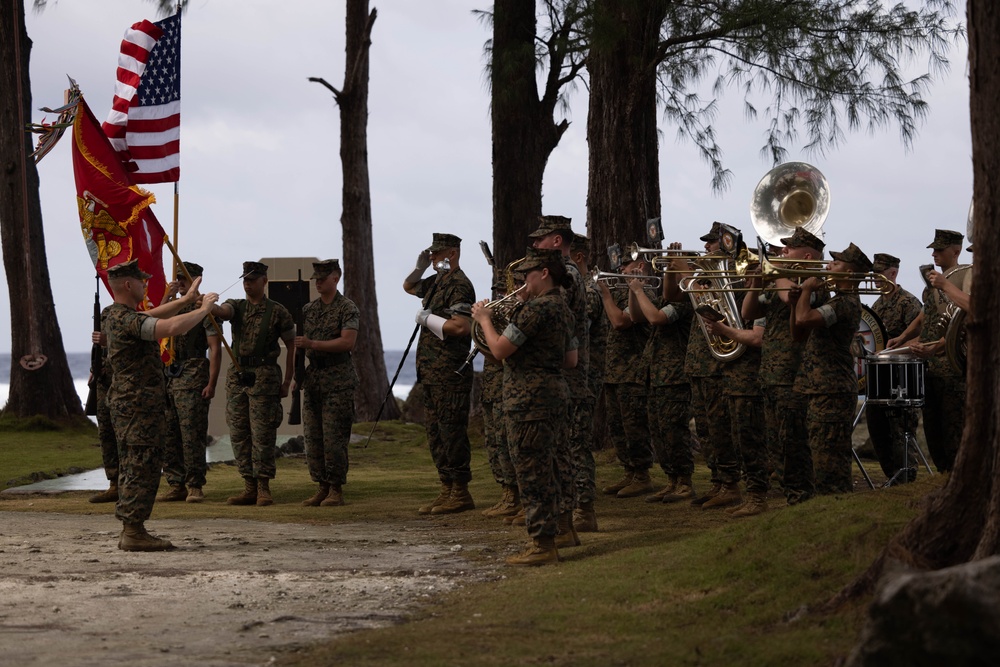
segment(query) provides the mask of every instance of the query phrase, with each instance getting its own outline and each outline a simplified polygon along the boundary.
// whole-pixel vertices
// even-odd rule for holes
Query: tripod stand
[[[898,470],[883,484],[883,489],[892,486],[898,482],[901,476],[908,476],[910,468],[909,462],[910,452],[912,450],[923,464],[930,475],[934,474],[927,460],[919,446],[914,435],[907,426],[903,433],[904,442],[902,467]],[[919,403],[922,407],[923,401],[921,400],[914,402],[909,402],[907,407],[919,407],[913,403]]]

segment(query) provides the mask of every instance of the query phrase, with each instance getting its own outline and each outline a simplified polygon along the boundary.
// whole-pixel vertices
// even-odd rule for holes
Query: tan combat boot
[[[622,479],[612,484],[602,488],[602,493],[609,495],[615,495],[622,489],[632,483],[634,475],[634,471],[626,470]]]
[[[731,516],[738,517],[742,517],[758,515],[768,510],[766,494],[762,492],[757,491],[748,493],[747,498],[743,505],[733,512]]]
[[[505,486],[503,494],[500,500],[492,507],[482,512],[483,516],[490,517],[497,517],[510,516],[517,513],[520,508],[519,493],[517,487]]]
[[[467,483],[455,482],[452,486],[451,492],[448,498],[443,502],[432,508],[431,514],[442,514],[459,513],[476,508],[474,502],[469,492]]]
[[[123,530],[118,545],[119,549],[127,551],[163,551],[173,549],[172,543],[167,540],[156,538],[147,533],[142,523],[134,524],[126,524],[123,524]]]
[[[342,487],[339,485],[331,485],[327,497],[321,501],[320,505],[325,507],[332,506],[340,506],[344,505],[344,502],[342,494]]]
[[[119,499],[118,484],[116,480],[110,481],[108,489],[94,495],[89,498],[89,503],[100,503],[115,502]]]
[[[192,486],[188,488],[186,502],[191,503],[200,503],[204,501],[205,497],[201,487],[196,487]]]
[[[647,469],[646,471],[636,471],[633,476],[631,483],[619,490],[616,494],[618,498],[631,498],[647,494],[654,489]]]
[[[557,534],[555,538],[555,546],[558,548],[566,548],[580,546],[581,542],[573,525],[572,518],[572,511],[568,511],[560,514],[558,518],[557,530]]]
[[[574,529],[578,532],[597,532],[598,530],[596,515],[593,502],[582,502],[573,512],[572,519]]]
[[[709,491],[704,495],[699,497],[694,497],[691,501],[691,505],[700,506],[720,493],[722,487],[722,483],[713,483],[713,485]]]
[[[526,526],[526,517],[524,507],[522,506],[518,513],[504,518],[504,523],[514,526]]]
[[[709,499],[701,505],[702,509],[709,509],[726,507],[732,505],[738,504],[743,501],[738,482],[727,483],[722,485],[720,491],[713,497]]]
[[[226,504],[233,505],[252,505],[256,503],[257,499],[257,481],[253,478],[244,478],[244,490],[242,494],[228,498]]]
[[[268,506],[272,505],[274,501],[269,488],[269,479],[262,477],[257,479],[257,493],[256,506]]]
[[[430,514],[434,508],[447,500],[451,494],[452,482],[442,482],[438,496],[428,504],[418,508],[418,514]]]
[[[183,484],[171,484],[169,490],[155,499],[161,502],[167,502],[182,501],[186,500],[187,492]]]
[[[511,556],[506,559],[507,564],[515,566],[534,566],[557,563],[559,559],[554,536],[540,536],[542,537],[533,538],[532,543],[526,550],[516,555]]]
[[[693,488],[690,476],[679,476],[673,492],[663,497],[661,502],[668,503],[677,502],[683,500],[691,500],[697,497]]]
[[[330,485],[325,483],[320,483],[318,490],[314,495],[306,499],[301,502],[302,506],[319,506],[322,501],[329,495]]]
[[[671,475],[669,478],[668,484],[655,493],[647,496],[645,499],[646,502],[653,503],[663,502],[665,497],[671,494],[673,494],[677,486],[677,476]]]

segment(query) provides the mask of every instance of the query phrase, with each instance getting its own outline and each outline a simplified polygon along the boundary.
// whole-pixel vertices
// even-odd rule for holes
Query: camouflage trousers
[[[566,407],[548,409],[546,418],[537,418],[543,410],[533,410],[531,421],[519,421],[516,415],[507,414],[507,431],[510,454],[515,467],[522,506],[525,511],[526,527],[529,537],[555,536],[560,505],[560,482],[557,467],[557,452],[561,449],[566,450],[567,422]]]
[[[572,461],[572,483],[568,494],[573,500],[573,509],[581,503],[590,503],[596,499],[596,466],[593,454],[593,422],[595,401],[593,397],[573,401],[573,406],[570,411],[570,427],[569,448]]]
[[[739,456],[747,491],[765,493],[770,489],[770,477],[771,471],[765,437],[764,420],[764,403],[762,395],[730,395],[728,399],[730,413],[732,438]]]
[[[740,478],[739,456],[733,441],[728,401],[725,395],[726,381],[724,377],[690,377],[692,394],[691,405],[697,433],[706,461],[711,473],[712,484],[736,484]]]
[[[158,445],[136,445],[124,443],[119,448],[120,458],[119,498],[116,504],[115,516],[124,523],[129,524],[143,523],[149,519],[153,508],[160,480],[163,449]]]
[[[806,400],[804,396],[793,391],[792,385],[770,385],[763,388],[765,444],[770,467],[777,472],[786,498],[794,502],[811,497],[815,493],[812,456],[809,448],[806,424]]]
[[[690,385],[651,386],[648,399],[648,417],[652,446],[661,469],[669,477],[689,477],[693,474],[694,465],[690,427],[690,412],[691,392]]]
[[[177,389],[168,387],[167,396],[166,423],[167,427],[164,445],[163,469],[169,484],[201,488],[206,483],[206,453],[209,401],[203,398],[199,389]]]
[[[301,413],[309,473],[313,482],[340,486],[346,483],[349,464],[348,450],[354,417],[355,388],[349,387],[336,390],[314,387],[309,383],[302,392]]]
[[[457,388],[449,385],[433,385],[423,384],[423,393],[425,416],[425,425],[430,451],[441,482],[447,484],[456,483],[467,484],[471,479],[471,445],[469,441],[467,431],[470,402],[470,390],[465,384]]]
[[[107,387],[102,386],[98,381],[96,392],[97,422],[102,458],[102,465],[108,480],[117,483],[119,476],[119,457],[118,446],[109,407],[106,400]]]
[[[915,467],[917,462],[911,453],[906,452],[905,433],[915,434],[919,421],[919,413],[917,408],[892,407],[885,405],[877,405],[869,403],[866,407],[866,421],[872,444],[884,474],[890,478],[904,467],[904,459],[906,459],[906,467]]]
[[[857,393],[838,393],[835,394],[808,395],[807,421],[808,441],[812,456],[815,475],[815,489],[817,494],[831,494],[853,492],[853,483],[851,471],[852,461],[852,443],[851,436],[854,416],[857,406]]]
[[[604,391],[606,406],[606,420],[609,436],[619,460],[627,471],[645,472],[649,470],[653,462],[648,421],[647,404],[647,390],[644,384],[633,383],[605,384]]]
[[[230,432],[231,442],[239,473],[244,479],[259,478],[274,479],[276,472],[275,458],[276,432],[283,419],[281,402],[278,394],[258,395],[251,395],[243,391],[229,392],[227,397],[226,414],[227,425]]]
[[[923,427],[929,453],[939,472],[952,470],[961,440],[964,426],[966,385],[963,377],[941,376],[928,369],[925,378],[925,402],[923,408]]]
[[[508,487],[514,487],[517,483],[516,472],[509,452],[502,401],[482,401],[484,436],[484,444],[487,454],[491,472],[497,484]]]

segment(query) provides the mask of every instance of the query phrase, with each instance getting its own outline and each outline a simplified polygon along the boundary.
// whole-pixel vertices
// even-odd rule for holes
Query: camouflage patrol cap
[[[317,262],[313,262],[312,264],[314,271],[310,278],[311,279],[324,279],[332,273],[335,272],[340,273],[341,271],[339,259],[328,259]]]
[[[880,273],[889,268],[899,268],[900,264],[900,259],[894,256],[884,253],[875,253],[873,261],[873,272]]]
[[[700,237],[700,240],[707,242],[719,241],[721,237],[721,233],[722,223],[717,221],[712,223],[711,231]]]
[[[187,273],[193,278],[203,276],[204,271],[201,265],[191,262],[182,262],[183,267],[187,269]],[[180,279],[186,277],[183,269],[179,265],[176,274],[176,278]]]
[[[591,242],[589,237],[579,234],[575,234],[571,246],[571,252],[579,252],[581,251],[588,255],[591,250]]]
[[[243,264],[243,273],[241,277],[252,278],[267,275],[268,267],[267,265],[257,261],[245,261]]]
[[[936,229],[934,239],[927,247],[933,249],[944,249],[954,245],[961,245],[964,239],[963,235],[957,231]]]
[[[856,267],[859,271],[867,272],[872,270],[872,263],[866,255],[854,244],[850,243],[848,247],[842,252],[837,252],[833,251],[830,253],[833,259],[849,263]]]
[[[127,262],[121,263],[109,268],[107,272],[108,279],[135,278],[143,280],[150,278],[151,274],[143,272],[139,267],[137,258]]]
[[[825,243],[815,235],[801,227],[796,227],[791,237],[780,238],[780,242],[786,247],[792,248],[801,247],[810,248],[822,253],[825,248]]]
[[[563,259],[562,252],[557,249],[549,249],[527,248],[525,259],[522,263],[517,266],[517,271],[526,274],[528,271],[544,267],[545,265],[553,263],[562,263]]]
[[[529,238],[538,238],[546,236],[557,231],[565,231],[573,234],[571,223],[571,218],[555,215],[544,215],[539,217],[539,227],[533,232],[529,234]]]
[[[460,248],[461,243],[461,239],[453,234],[441,233],[434,233],[431,246],[427,250],[430,252],[439,252],[448,248]]]

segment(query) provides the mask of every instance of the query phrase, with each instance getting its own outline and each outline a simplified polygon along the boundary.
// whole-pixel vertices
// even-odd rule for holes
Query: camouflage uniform
[[[804,397],[793,389],[805,345],[804,341],[793,341],[790,329],[790,307],[774,291],[762,293],[759,297],[765,316],[765,329],[763,337],[759,375],[764,402],[764,432],[770,467],[778,473],[786,498],[791,502],[804,500],[814,495],[814,475],[806,428],[806,402]],[[825,302],[825,294],[813,293],[820,298],[814,303]]]
[[[579,401],[576,426],[581,448],[578,453],[580,464],[576,470],[575,493],[577,504],[594,502],[596,496],[596,483],[595,462],[593,456],[594,443],[593,420],[595,406],[603,390],[605,354],[608,333],[608,321],[605,315],[600,292],[593,281],[585,282],[588,361],[587,372],[588,395]]]
[[[503,393],[510,453],[516,469],[521,501],[524,507],[527,532],[532,538],[556,535],[560,487],[556,469],[556,454],[565,444],[567,434],[569,391],[562,366],[566,353],[572,349],[574,319],[557,287],[525,303],[514,315],[502,335],[519,348],[504,361]]]
[[[842,493],[853,491],[851,471],[852,459],[852,447],[851,434],[857,402],[857,378],[851,346],[859,327],[862,308],[857,293],[838,293],[818,309],[826,325],[810,331],[795,382],[794,391],[808,396],[807,419],[808,440],[813,459],[816,492],[820,494]]]
[[[233,353],[237,355],[241,369],[256,374],[253,386],[243,386],[234,365],[227,372],[226,387],[227,397],[226,418],[240,475],[245,479],[261,478],[273,479],[276,471],[275,460],[276,431],[283,418],[280,394],[283,374],[277,362],[280,353],[279,338],[288,346],[293,344],[295,331],[293,319],[285,307],[267,298],[255,305],[246,299],[229,299],[225,303],[233,308],[232,324],[234,335]]]
[[[605,354],[605,369],[604,386],[608,433],[617,454],[627,473],[644,473],[649,470],[653,462],[648,421],[647,402],[648,367],[640,362],[650,333],[649,325],[643,324],[634,324],[626,330],[619,330],[609,327]],[[612,291],[613,299],[618,307],[624,310],[628,307],[628,288],[617,288]]]
[[[455,373],[467,357],[471,343],[471,336],[447,336],[441,341],[428,327],[421,327],[416,356],[417,381],[423,386],[425,425],[431,454],[442,484],[467,484],[471,478],[471,447],[467,432],[472,376],[470,372],[461,376]],[[448,320],[455,312],[468,313],[475,300],[474,287],[461,269],[456,269],[447,274],[430,276],[421,280],[412,292],[423,300],[423,308]]]
[[[705,335],[698,321],[698,315],[692,318],[683,372],[688,375],[691,386],[691,407],[695,422],[696,432],[711,473],[712,484],[730,485],[739,482],[740,474],[738,455],[731,438],[731,422],[729,406],[725,396],[725,379],[723,373],[725,363],[712,354]]]
[[[869,403],[866,408],[866,417],[867,425],[877,457],[886,476],[891,477],[903,466],[905,442],[904,433],[915,433],[918,425],[919,415],[917,408],[892,407]],[[889,339],[899,337],[906,328],[919,314],[922,307],[918,298],[899,286],[891,295],[880,296],[872,305],[872,309],[882,321]]]
[[[928,359],[925,377],[925,399],[923,409],[923,424],[928,450],[935,465],[940,472],[951,471],[961,440],[964,423],[966,384],[963,373],[955,369],[946,356],[940,355]],[[936,289],[928,287],[923,290],[923,322],[919,338],[920,342],[933,342],[945,334],[934,323],[942,309],[939,303],[940,295]]]
[[[354,417],[354,395],[359,382],[350,352],[331,353],[314,350],[305,350],[307,365],[302,388],[302,420],[310,477],[315,482],[337,486],[345,485],[349,466],[348,449]],[[319,298],[302,307],[304,336],[315,341],[326,341],[340,338],[342,330],[358,330],[360,317],[359,308],[337,290],[330,304],[326,304]]]
[[[102,463],[107,479],[114,484],[118,484],[119,474],[119,458],[118,445],[107,399],[107,393],[110,387],[112,379],[111,367],[108,361],[108,347],[101,348],[102,360],[101,373],[94,379],[95,383],[98,433],[100,442],[102,457]],[[112,305],[103,309],[101,316],[102,329]]]
[[[733,444],[742,466],[747,492],[766,493],[770,488],[770,475],[772,471],[769,460],[764,429],[764,404],[760,381],[761,348],[748,346],[739,358],[724,364],[725,392],[729,406],[731,423],[730,430]],[[751,327],[765,327],[766,321],[759,319],[751,323]],[[743,298],[756,298],[756,293],[746,291]]]
[[[160,478],[165,427],[166,392],[158,339],[154,336],[157,320],[122,304],[116,303],[106,309],[106,316],[102,328],[108,342],[108,362],[113,377],[106,396],[117,440],[120,460],[119,499],[116,505],[116,517],[126,524],[142,524],[151,514]]]
[[[661,298],[651,300],[667,316],[667,322],[659,326],[654,325],[644,350],[641,363],[649,369],[648,421],[650,426],[652,447],[662,470],[670,478],[691,477],[694,467],[690,426],[690,407],[691,391],[688,377],[683,371],[693,310],[690,300],[684,302],[664,303]]]
[[[485,358],[481,377],[482,385],[481,403],[483,410],[484,442],[490,467],[495,481],[502,486],[512,488],[517,486],[516,473],[510,455],[507,440],[503,407],[503,364],[489,358]]]
[[[557,452],[557,466],[560,483],[560,513],[572,511],[578,503],[592,501],[595,495],[594,485],[580,490],[579,498],[577,492],[578,480],[595,480],[595,465],[589,439],[593,417],[593,397],[588,384],[589,353],[587,327],[587,298],[583,279],[577,266],[568,256],[563,256],[567,274],[572,281],[572,286],[561,291],[573,318],[573,346],[578,351],[578,363],[574,368],[564,370],[570,394],[567,448],[561,452]]]
[[[167,384],[167,408],[166,415],[167,429],[165,439],[164,470],[168,483],[173,486],[203,487],[206,481],[206,453],[209,401],[201,395],[209,380],[209,361],[206,357],[208,346],[207,337],[217,335],[209,317],[205,319],[201,327],[195,327],[183,335],[174,337],[174,346],[176,375],[171,372],[171,367],[166,368]],[[197,309],[196,304],[188,304],[177,314],[183,314]]]

